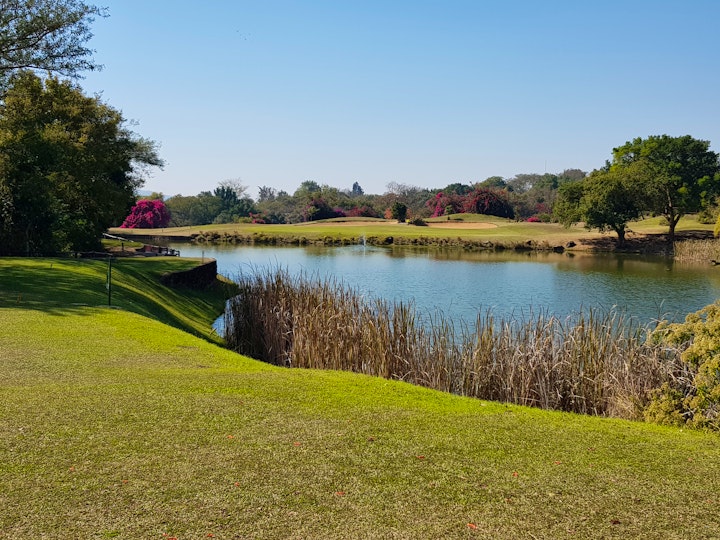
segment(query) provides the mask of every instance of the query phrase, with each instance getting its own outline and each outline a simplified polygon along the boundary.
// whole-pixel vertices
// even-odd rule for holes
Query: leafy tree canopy
[[[143,183],[147,166],[163,166],[153,142],[139,137],[128,129],[120,112],[105,104],[95,97],[87,97],[74,84],[51,78],[42,80],[31,72],[23,72],[14,78],[12,86],[8,88],[0,113],[0,251],[12,253],[44,253],[58,251],[96,249],[101,235],[109,226],[120,224],[135,201],[135,192]]]
[[[81,71],[99,69],[90,56],[94,52],[85,45],[92,36],[90,26],[96,17],[106,17],[106,10],[77,0],[0,0],[0,95],[7,87],[11,76],[19,71],[30,70],[73,77],[78,77]]]
[[[695,139],[688,135],[679,137],[661,136],[649,136],[647,139],[637,138],[613,150],[613,161],[609,169],[613,171],[621,171],[633,166],[642,168],[643,173],[642,177],[645,206],[648,211],[665,217],[669,224],[669,237],[673,240],[675,228],[680,218],[685,214],[699,211],[720,192],[720,166],[717,153],[709,150],[709,142]]]

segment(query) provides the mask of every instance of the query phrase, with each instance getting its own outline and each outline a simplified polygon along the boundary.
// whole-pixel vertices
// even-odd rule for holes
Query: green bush
[[[646,419],[661,423],[677,424],[681,418],[689,426],[720,430],[720,301],[715,303],[687,316],[684,323],[668,324],[661,324],[654,333],[656,340],[683,350],[681,357],[689,372],[679,375],[674,386],[665,385],[653,393],[650,405],[645,410]]]

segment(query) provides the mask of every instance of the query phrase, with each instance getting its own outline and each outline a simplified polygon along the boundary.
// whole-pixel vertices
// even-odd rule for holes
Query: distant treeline
[[[384,194],[367,194],[357,181],[348,189],[341,189],[311,181],[303,181],[293,194],[266,186],[261,187],[255,200],[248,194],[246,186],[236,181],[221,182],[216,189],[189,196],[177,195],[166,197],[156,192],[148,198],[163,199],[170,214],[170,226],[188,226],[240,222],[273,223],[295,223],[340,217],[403,218],[410,220],[468,212],[535,221],[550,221],[559,186],[565,183],[578,181],[586,177],[586,172],[576,169],[568,169],[558,174],[519,174],[509,179],[495,176],[473,184],[453,183],[441,188],[430,189],[399,183],[389,183]]]

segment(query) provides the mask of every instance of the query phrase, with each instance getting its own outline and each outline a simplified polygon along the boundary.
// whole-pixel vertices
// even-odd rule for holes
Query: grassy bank
[[[113,233],[130,238],[134,236],[179,239],[197,242],[255,243],[270,244],[303,244],[318,243],[332,245],[364,242],[382,245],[412,245],[450,247],[469,249],[550,249],[573,242],[578,250],[609,250],[614,248],[616,234],[585,230],[581,225],[565,228],[558,224],[521,222],[490,216],[471,214],[459,214],[451,217],[430,219],[427,227],[402,224],[387,220],[371,220],[356,218],[283,225],[245,224],[231,224],[159,229],[112,229]],[[658,249],[653,244],[663,243],[667,228],[659,218],[651,218],[631,223],[627,239],[630,250],[639,250],[649,245],[653,249]],[[679,236],[690,231],[712,232],[713,225],[699,223],[695,216],[684,216],[679,223],[676,230]]]
[[[83,312],[86,307],[107,306],[109,302],[115,308],[131,311],[219,343],[221,339],[212,331],[211,324],[224,310],[228,284],[218,281],[207,290],[199,291],[166,287],[160,283],[160,278],[164,273],[186,270],[199,264],[199,260],[172,258],[155,257],[151,258],[121,258],[113,260],[111,271],[111,290],[108,296],[107,284],[108,264],[106,260],[75,259],[70,258],[52,259],[0,258],[0,308],[13,308],[37,310],[52,313]]]
[[[454,538],[710,538],[719,537],[720,441],[717,435],[505,405],[454,396],[401,383],[343,372],[283,369],[245,358],[132,310],[166,314],[164,289],[155,280],[159,270],[143,261],[133,268],[145,294],[122,310],[103,307],[104,280],[95,292],[102,265],[92,272],[68,262],[38,261],[23,267],[22,280],[42,285],[18,300],[19,278],[6,278],[22,260],[0,260],[0,270],[0,411],[0,538]],[[203,315],[184,314],[198,326],[209,325],[209,310]],[[215,302],[199,295],[193,302]]]

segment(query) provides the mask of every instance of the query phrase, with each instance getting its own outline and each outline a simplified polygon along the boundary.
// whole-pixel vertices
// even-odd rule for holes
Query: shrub
[[[514,211],[508,200],[506,192],[484,188],[479,188],[467,195],[464,205],[464,211],[470,213],[474,213],[514,219]]]
[[[403,203],[399,202],[395,202],[392,206],[391,211],[391,217],[401,223],[405,222],[407,216],[408,210],[407,206]]]
[[[374,208],[364,205],[360,207],[355,207],[345,211],[346,217],[364,217],[377,218],[381,216]]]
[[[417,217],[419,218],[415,218],[410,221],[409,220],[409,224],[417,226],[428,226],[427,222],[421,218]]]
[[[162,200],[156,199],[141,199],[132,208],[130,213],[126,218],[120,228],[162,228],[167,226],[170,221],[170,213]]]
[[[653,337],[658,341],[682,350],[681,359],[685,364],[688,372],[677,378],[673,387],[662,388],[653,394],[651,404],[646,411],[646,416],[651,416],[653,420],[663,423],[675,423],[680,416],[689,426],[720,430],[720,301],[687,316],[684,323],[658,325]]]
[[[341,217],[345,217],[345,213],[341,209],[337,208],[333,209],[329,205],[322,197],[314,197],[304,209],[304,221],[313,221]]]

